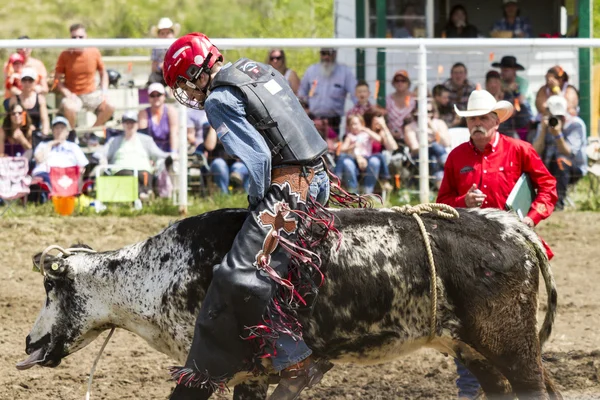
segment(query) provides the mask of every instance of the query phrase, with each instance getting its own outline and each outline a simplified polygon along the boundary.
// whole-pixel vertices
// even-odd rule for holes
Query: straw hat
[[[158,35],[158,31],[164,29],[170,29],[174,32],[174,36],[178,36],[180,31],[180,24],[174,24],[172,20],[169,18],[164,17],[160,19],[157,25],[151,27],[151,31],[150,31],[152,36],[156,36]]]
[[[461,112],[454,104],[454,108],[457,115],[461,117],[466,117],[481,116],[493,112],[497,114],[499,119],[499,123],[502,123],[512,116],[514,109],[513,105],[509,102],[504,100],[497,101],[487,90],[474,90],[468,98],[467,110]]]

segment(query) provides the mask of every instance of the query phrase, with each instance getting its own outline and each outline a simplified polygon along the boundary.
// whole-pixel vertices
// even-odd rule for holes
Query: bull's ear
[[[44,271],[49,274],[58,275],[62,273],[66,268],[62,259],[54,256],[46,255],[44,262]],[[41,273],[41,253],[37,253],[32,257],[33,265],[32,271]]]
[[[41,269],[40,265],[41,257],[42,253],[40,252],[36,254],[32,257],[33,266],[32,269],[34,272],[38,272],[41,273]]]

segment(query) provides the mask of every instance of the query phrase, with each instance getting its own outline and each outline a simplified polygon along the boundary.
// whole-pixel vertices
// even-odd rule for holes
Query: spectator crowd
[[[165,50],[153,49],[147,87],[148,107],[126,112],[121,119],[122,131],[105,129],[105,137],[85,135],[89,143],[98,138],[104,144],[84,157],[76,143],[80,140],[76,133],[78,113],[83,110],[95,113],[96,119],[89,132],[96,132],[112,118],[115,111],[107,96],[111,79],[97,48],[68,49],[59,54],[50,83],[46,68],[26,46],[28,36],[22,36],[23,44],[4,64],[5,97],[3,105],[6,112],[0,132],[0,156],[25,156],[31,160],[31,170],[48,184],[48,169],[54,166],[79,166],[84,173],[88,162],[115,165],[112,173],[120,175],[138,173],[141,199],[158,194],[158,178],[172,159],[177,157],[179,125],[185,123],[189,147],[201,163],[202,172],[221,193],[228,194],[232,188],[245,189],[248,183],[248,170],[238,159],[227,156],[203,110],[187,109],[187,120],[181,121],[174,107],[169,104],[170,90],[163,85],[162,68]],[[289,67],[284,49],[272,49],[266,55],[266,63],[284,76],[329,146],[328,164],[349,191],[367,193],[390,190],[415,183],[418,169],[419,133],[417,98],[411,75],[404,69],[396,70],[390,82],[393,89],[382,104],[373,103],[374,94],[366,81],[356,79],[352,69],[338,61],[336,48],[321,48],[318,61],[301,74]],[[578,91],[569,81],[569,74],[557,65],[547,69],[545,84],[537,90],[534,105],[528,102],[529,82],[518,73],[526,69],[514,56],[505,56],[498,62],[491,63],[483,88],[497,100],[513,104],[514,112],[501,122],[498,130],[501,134],[532,144],[558,183],[558,209],[565,206],[567,187],[586,174],[586,126],[578,116]],[[448,79],[430,88],[427,104],[427,133],[431,186],[436,191],[441,185],[449,152],[458,143],[457,132],[467,127],[466,120],[455,111],[467,110],[469,98],[478,87],[469,77],[467,65],[458,61],[451,67]],[[531,27],[527,19],[520,16],[516,0],[504,0],[504,17],[494,25],[493,31],[512,31],[514,37],[531,37]],[[452,9],[443,37],[478,37],[478,29],[469,23],[466,9],[459,4]],[[180,26],[167,18],[162,18],[150,31],[157,38],[173,38],[179,34]],[[46,100],[49,90],[59,95],[58,112],[51,120]],[[69,29],[71,39],[85,39],[87,35],[84,25],[74,24]],[[405,25],[401,34],[408,37],[413,26]],[[348,98],[353,105],[347,108]]]

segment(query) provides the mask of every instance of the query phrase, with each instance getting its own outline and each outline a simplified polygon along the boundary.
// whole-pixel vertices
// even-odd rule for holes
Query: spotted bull
[[[556,290],[547,258],[538,237],[514,216],[498,210],[460,210],[460,219],[447,220],[425,215],[423,220],[429,234],[437,271],[437,310],[434,336],[430,339],[431,303],[429,264],[417,223],[412,217],[387,210],[336,210],[336,223],[343,237],[339,249],[330,241],[313,248],[322,258],[326,279],[312,311],[301,315],[305,339],[317,357],[329,359],[334,363],[383,363],[422,347],[431,347],[461,360],[477,377],[488,396],[530,398],[560,398],[541,364],[541,346],[551,333],[557,302]],[[63,358],[85,347],[103,331],[112,327],[126,329],[142,337],[154,348],[180,362],[185,360],[192,338],[195,319],[211,279],[213,266],[222,259],[246,217],[244,210],[219,210],[180,221],[144,241],[113,251],[92,254],[83,253],[47,258],[43,265],[46,301],[26,341],[27,359],[16,366],[22,370],[37,365],[56,368]],[[268,385],[267,375],[233,381],[235,399],[265,399]],[[536,329],[539,270],[548,292],[547,312],[539,333]],[[33,259],[39,266],[39,255]]]

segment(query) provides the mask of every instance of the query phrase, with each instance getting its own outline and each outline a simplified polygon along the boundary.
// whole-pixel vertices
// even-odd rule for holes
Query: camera
[[[550,116],[548,120],[548,125],[553,128],[554,128],[558,125],[559,121],[558,117],[554,116]]]

